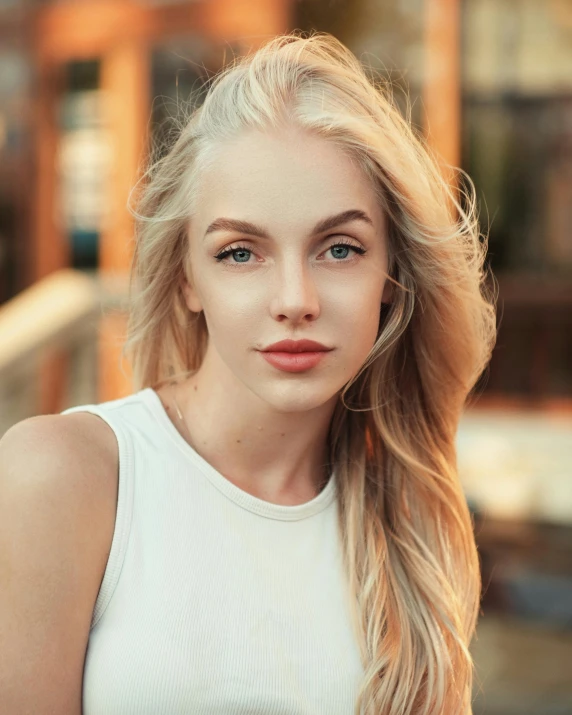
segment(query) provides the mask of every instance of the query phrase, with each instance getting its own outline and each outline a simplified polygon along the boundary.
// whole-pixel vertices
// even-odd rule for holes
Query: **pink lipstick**
[[[272,365],[278,369],[288,372],[302,372],[316,366],[332,349],[318,342],[309,340],[300,340],[296,341],[288,339],[277,342],[272,344],[260,351],[261,355]]]

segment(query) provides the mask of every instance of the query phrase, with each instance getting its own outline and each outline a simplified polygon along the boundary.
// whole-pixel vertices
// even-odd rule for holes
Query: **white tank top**
[[[272,504],[245,492],[224,477],[183,439],[169,418],[156,392],[148,387],[123,399],[66,409],[62,414],[85,411],[101,416],[116,434],[119,450],[118,504],[110,553],[92,617],[83,677],[83,715],[352,715],[363,670],[351,626],[338,532],[335,473],[317,496],[304,504],[292,506]]]

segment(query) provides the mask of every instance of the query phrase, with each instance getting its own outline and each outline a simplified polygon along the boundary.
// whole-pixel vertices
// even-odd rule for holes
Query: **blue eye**
[[[343,244],[339,244],[334,246],[328,249],[332,251],[332,255],[336,258],[344,258],[348,256],[350,246]],[[340,253],[340,248],[341,250],[341,256]]]
[[[367,250],[353,243],[345,242],[340,242],[326,249],[332,251],[332,255],[338,260],[348,257],[349,249],[360,255],[364,255]]]
[[[234,249],[230,252],[237,261],[238,262],[248,262],[248,259],[251,253],[248,249],[242,248],[237,248],[239,249]],[[247,254],[246,256],[245,258],[245,254]]]
[[[242,263],[248,263],[252,252],[247,246],[234,244],[218,253],[214,257],[219,263],[228,262],[224,260],[231,255],[235,258],[235,262],[230,262],[235,265]],[[340,242],[331,246],[326,250],[332,251],[332,255],[335,257],[337,262],[342,262],[348,257],[349,249],[353,250],[356,254],[364,255],[367,250],[353,243],[345,242]]]
[[[234,256],[237,254],[243,254],[243,256],[237,260],[237,263],[247,263],[249,255],[244,260],[244,254],[251,254],[251,251],[245,246],[232,246],[216,254],[215,258],[218,262],[222,262],[226,257],[232,254]]]

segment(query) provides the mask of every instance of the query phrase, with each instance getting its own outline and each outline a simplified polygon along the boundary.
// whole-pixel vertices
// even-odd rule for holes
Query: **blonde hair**
[[[193,110],[169,152],[154,163],[145,175],[136,213],[137,237],[132,270],[132,304],[125,353],[131,361],[136,387],[157,386],[177,375],[197,371],[203,358],[208,334],[203,314],[189,314],[178,279],[192,279],[192,266],[187,270],[187,224],[193,212],[198,176],[213,154],[210,148],[248,128],[266,129],[287,121],[332,142],[355,158],[371,180],[388,219],[389,277],[395,283],[392,304],[383,306],[378,337],[368,359],[342,391],[332,419],[329,438],[330,460],[336,471],[341,534],[353,622],[365,672],[354,712],[389,715],[450,715],[471,712],[473,665],[468,647],[475,629],[480,597],[480,574],[471,518],[457,474],[455,441],[458,424],[468,396],[489,361],[495,339],[495,300],[484,265],[487,239],[479,233],[474,187],[467,176],[461,197],[443,178],[437,163],[399,112],[388,87],[369,77],[357,58],[337,39],[326,33],[296,32],[274,38],[255,52],[235,60],[210,81],[204,104]]]

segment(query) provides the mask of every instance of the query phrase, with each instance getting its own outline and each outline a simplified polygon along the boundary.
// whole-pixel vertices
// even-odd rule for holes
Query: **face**
[[[182,286],[189,311],[203,311],[210,336],[204,364],[216,365],[217,382],[240,396],[253,395],[281,412],[305,411],[335,400],[342,387],[357,373],[374,344],[378,330],[381,303],[389,301],[385,219],[369,181],[356,164],[332,143],[293,128],[279,133],[264,133],[252,130],[218,147],[213,161],[200,177],[197,211],[189,223],[189,262],[193,278]],[[311,339],[331,348],[314,367],[290,373],[268,363],[259,350],[284,339]]]

